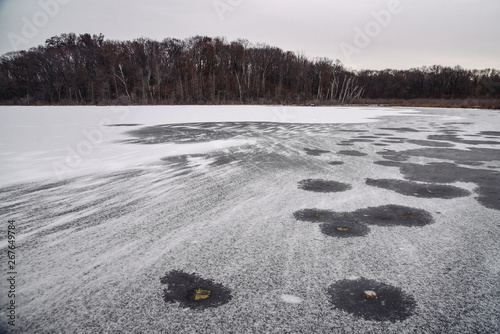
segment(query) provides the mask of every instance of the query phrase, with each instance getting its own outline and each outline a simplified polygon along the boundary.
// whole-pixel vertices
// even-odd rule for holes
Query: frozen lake
[[[0,154],[2,158],[0,186],[1,221],[15,220],[17,251],[16,333],[81,332],[251,333],[284,332],[330,333],[402,333],[409,332],[490,333],[499,331],[500,207],[500,112],[490,110],[354,107],[169,106],[165,107],[0,107]],[[5,324],[7,299],[1,298],[2,320]],[[6,253],[7,237],[0,235],[0,250]],[[2,280],[1,291],[6,291],[8,281]]]
[[[251,122],[306,123],[350,123],[373,122],[376,116],[400,114],[406,110],[375,108],[316,108],[312,107],[198,106],[182,106],[138,107],[0,107],[0,155],[2,159],[0,174],[0,186],[20,182],[55,178],[59,180],[70,177],[86,174],[120,170],[153,162],[162,157],[184,154],[205,153],[215,149],[255,142],[254,137],[242,135],[228,138],[214,138],[210,140],[180,145],[176,142],[169,141],[148,147],[123,143],[127,137],[126,132],[132,129],[152,125],[192,123]]]

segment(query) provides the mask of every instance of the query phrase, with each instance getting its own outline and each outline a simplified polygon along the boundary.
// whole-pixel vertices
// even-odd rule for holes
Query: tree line
[[[186,104],[263,103],[300,104],[316,102],[322,104],[340,104],[353,103],[362,99],[500,99],[500,71],[493,69],[467,70],[457,66],[452,68],[437,65],[406,70],[350,70],[339,61],[326,58],[309,59],[304,55],[261,44],[254,45],[245,40],[227,41],[223,38],[214,38],[198,36],[182,40],[169,38],[160,42],[145,38],[128,41],[105,40],[103,34],[97,35],[69,33],[47,39],[45,45],[25,51],[11,52],[0,57],[0,103],[5,104]]]

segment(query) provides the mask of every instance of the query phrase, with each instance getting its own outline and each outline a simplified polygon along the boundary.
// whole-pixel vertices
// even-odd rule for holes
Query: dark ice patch
[[[382,147],[390,146],[388,144],[380,143],[376,143],[372,145],[377,146],[382,146],[380,147],[384,146]]]
[[[304,148],[305,153],[312,156],[320,156],[322,154],[329,153],[331,152],[326,150],[314,149]]]
[[[318,179],[308,179],[298,182],[298,188],[303,190],[317,192],[340,192],[352,189],[351,185],[335,181]]]
[[[179,124],[168,124],[164,125],[149,126],[127,132],[127,134],[136,138],[124,141],[127,143],[150,144],[167,143],[193,143],[227,139],[235,137],[237,133],[230,132],[216,127],[213,125],[210,127],[204,127],[198,124],[185,125]]]
[[[467,196],[469,196],[470,192],[464,189],[454,186],[434,184],[425,184],[401,180],[391,179],[379,179],[377,180],[368,178],[366,180],[366,184],[372,186],[390,190],[408,196],[427,198],[436,198],[449,199]]]
[[[327,163],[334,166],[338,165],[342,165],[345,163],[341,161],[331,161]]]
[[[409,132],[419,132],[421,131],[412,128],[404,127],[400,127],[398,128],[379,128],[382,130],[389,130],[398,132],[402,133]]]
[[[482,166],[483,164],[482,162],[474,161],[460,161],[462,162],[457,162],[462,165],[475,166]]]
[[[399,167],[401,172],[408,180],[425,182],[444,183],[451,183],[461,181],[465,182],[469,179],[468,172],[471,172],[475,170],[456,166],[456,164],[448,163],[432,163],[421,165],[422,164],[401,163]]]
[[[451,147],[455,146],[454,144],[446,142],[433,141],[429,140],[408,140],[408,142],[413,144],[421,146],[436,147]]]
[[[413,315],[416,307],[416,302],[414,298],[400,289],[385,283],[363,278],[354,280],[344,279],[329,286],[328,290],[329,302],[336,308],[347,312],[357,317],[367,320],[396,322],[397,321],[402,321]],[[376,293],[374,297],[367,297],[366,293],[367,291]]]
[[[444,125],[472,125],[475,123],[469,122],[448,122],[444,123]]]
[[[370,139],[365,139],[362,138],[358,139],[353,139],[347,140],[340,142],[343,144],[355,143],[360,142],[364,142],[368,143],[370,142],[374,142],[374,140]]]
[[[210,163],[210,165],[215,166],[221,166],[233,163],[238,161],[240,160],[235,157],[230,155],[226,155],[222,156],[216,157],[214,162]]]
[[[205,155],[201,154],[192,154],[190,155],[186,155],[170,156],[162,158],[161,157],[161,161],[165,162],[167,165],[172,166],[179,168],[189,167],[188,166],[189,162],[189,158],[206,157]]]
[[[404,154],[403,153],[392,150],[386,150],[384,151],[378,152],[376,153],[380,155],[384,158],[388,160],[395,161],[407,161],[409,158],[409,156]]]
[[[165,162],[169,165],[171,165],[186,166],[188,163],[188,155],[181,155],[177,156],[172,156],[161,158],[161,160]]]
[[[168,303],[178,303],[181,308],[187,307],[193,309],[200,310],[217,307],[228,303],[232,298],[230,290],[221,284],[213,282],[212,280],[202,278],[197,275],[174,270],[168,273],[160,279],[161,284],[166,284],[167,286],[163,291],[163,299]],[[193,294],[195,289],[201,289],[210,291],[209,297],[202,300],[193,300]]]
[[[24,188],[25,192],[20,196],[38,192],[51,191],[53,191],[66,185],[70,183],[70,181],[68,180],[62,180],[64,181],[50,182],[42,182],[40,183],[36,182],[32,183],[33,187],[27,187],[25,190]]]
[[[388,154],[389,155],[382,155],[382,157],[388,160],[399,162],[403,161],[407,161],[409,158],[408,156],[396,154],[392,155]]]
[[[343,150],[336,153],[349,156],[354,156],[358,157],[365,156],[368,155],[365,153],[353,150]]]
[[[446,141],[464,144],[471,145],[496,145],[500,144],[500,142],[498,141],[473,140],[469,140],[463,139],[459,137],[456,135],[429,135],[427,138],[430,140]]]
[[[481,130],[480,135],[496,137],[500,137],[500,132],[498,131],[482,131]]]
[[[415,156],[438,159],[451,160],[456,162],[481,161],[500,161],[500,150],[496,149],[471,147],[467,150],[453,149],[449,148],[421,149],[416,149],[401,151],[396,153],[392,152],[388,154],[394,155],[395,154],[411,156]],[[379,152],[377,153],[387,155],[385,152]]]
[[[371,229],[367,225],[361,222],[351,213],[340,213],[327,210],[309,209],[304,209],[295,212],[294,215],[295,219],[302,221],[306,221],[314,223],[321,223],[320,228],[322,233],[329,236],[341,238],[355,237],[359,237],[367,235]]]
[[[174,175],[173,173],[173,177],[175,177],[184,176],[192,173],[192,170],[182,170],[178,172],[177,171]]]
[[[439,132],[451,135],[457,135],[455,134],[462,131],[455,130],[452,130],[445,128],[442,129],[437,131]]]
[[[397,205],[384,205],[386,206],[370,207],[353,212],[363,223],[380,226],[396,226],[419,227],[434,223],[434,219],[430,213],[424,210],[415,208]]]
[[[479,187],[475,190],[478,195],[477,200],[481,205],[491,209],[500,210],[500,182],[497,181],[500,179],[500,173],[493,170],[485,169],[475,169],[458,166],[450,163],[432,163],[424,165],[414,164],[402,163],[400,167],[400,172],[404,175],[406,179],[414,181],[442,183],[465,182],[474,182]]]
[[[298,220],[319,223],[324,222],[328,222],[336,213],[332,211],[328,210],[314,209],[303,209],[293,213],[294,218]]]
[[[367,225],[419,227],[434,223],[434,219],[430,213],[424,210],[415,208],[397,205],[384,205],[386,206],[372,207],[357,210],[353,212],[335,212],[330,210],[310,209],[304,209],[294,212],[295,219],[302,221],[306,221],[316,223],[321,223],[320,227],[322,232],[327,235],[335,237],[346,237],[365,236],[370,230]]]

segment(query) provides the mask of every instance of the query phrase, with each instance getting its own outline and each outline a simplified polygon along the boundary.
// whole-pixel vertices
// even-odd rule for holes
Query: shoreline
[[[208,101],[205,103],[170,103],[168,102],[155,104],[127,103],[122,103],[118,100],[107,103],[83,103],[79,104],[71,103],[45,104],[2,103],[0,103],[0,107],[25,106],[30,106],[34,107],[41,106],[133,106],[232,106],[269,106],[324,107],[401,107],[436,108],[481,109],[496,110],[500,110],[500,100],[496,99],[474,99],[455,99],[451,100],[445,99],[414,99],[410,100],[390,99],[361,99],[355,103],[341,104],[329,101],[322,101],[314,100],[297,103],[269,101],[262,100],[256,101],[249,101],[242,103],[235,101],[228,103],[211,103]]]

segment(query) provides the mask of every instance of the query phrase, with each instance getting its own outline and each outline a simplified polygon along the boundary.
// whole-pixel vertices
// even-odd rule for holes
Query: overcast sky
[[[183,38],[199,35],[215,37],[222,36],[231,41],[239,38],[246,39],[253,43],[265,43],[289,51],[300,52],[309,57],[326,57],[339,60],[351,69],[380,69],[389,68],[404,69],[437,64],[449,66],[461,65],[466,68],[500,68],[500,0],[141,0],[0,0],[0,55],[15,50],[22,50],[43,44],[47,38],[67,32],[96,34],[103,33],[107,39],[130,40],[141,37],[147,37],[161,41],[166,37]]]

